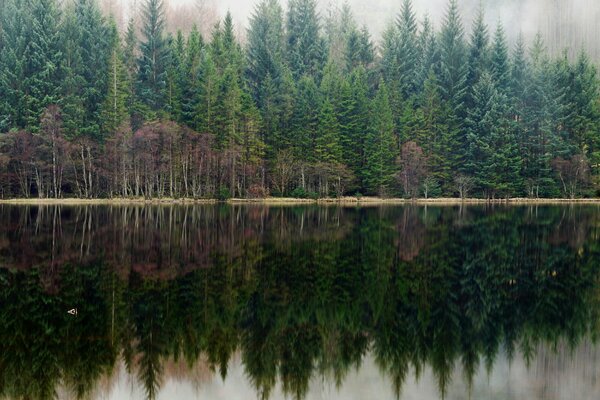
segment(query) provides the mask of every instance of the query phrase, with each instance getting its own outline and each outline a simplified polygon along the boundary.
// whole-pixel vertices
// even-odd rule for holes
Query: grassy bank
[[[225,201],[230,204],[294,205],[308,204],[362,206],[383,205],[402,205],[406,204],[429,205],[451,205],[470,204],[474,205],[497,204],[521,205],[534,204],[540,205],[565,204],[600,204],[600,198],[588,199],[548,199],[518,198],[489,200],[473,198],[462,199],[458,198],[412,199],[368,197],[352,197],[313,199],[266,197],[268,198],[250,199],[233,198]],[[27,199],[0,199],[0,204],[27,205],[166,205],[215,204],[220,202],[216,199],[168,198],[156,198],[152,199],[136,198],[114,198],[82,199],[74,198],[48,199],[31,198]]]

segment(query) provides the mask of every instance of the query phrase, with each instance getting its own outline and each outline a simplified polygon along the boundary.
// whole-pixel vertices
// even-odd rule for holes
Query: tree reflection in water
[[[410,370],[418,376],[427,366],[433,371],[441,397],[446,393],[454,367],[460,366],[468,386],[481,365],[491,371],[501,351],[511,357],[518,351],[530,362],[538,355],[593,340],[599,331],[600,210],[593,207],[379,207],[367,208],[224,206],[72,207],[0,207],[0,398],[54,398],[60,386],[79,398],[88,396],[122,364],[139,380],[149,398],[155,398],[165,377],[183,362],[189,370],[209,369],[226,378],[229,361],[239,352],[247,376],[261,398],[268,398],[278,381],[287,395],[300,399],[306,395],[311,377],[320,376],[341,385],[350,370],[358,368],[368,352],[399,394]],[[66,312],[77,306],[77,318]]]

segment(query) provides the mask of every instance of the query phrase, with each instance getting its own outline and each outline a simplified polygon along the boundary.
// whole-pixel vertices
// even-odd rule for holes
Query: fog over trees
[[[506,16],[511,3],[472,5],[468,14],[460,12],[469,2],[447,1],[424,14],[422,2],[402,1],[392,13],[397,16],[379,33],[361,24],[348,4],[327,13],[315,0],[259,0],[246,23],[237,26],[230,12],[223,19],[210,1],[196,3],[184,22],[160,0],[138,0],[140,12],[125,11],[118,4],[93,0],[6,0],[0,14],[0,180],[2,197],[43,197],[261,197],[271,195],[319,197],[355,194],[389,196],[562,197],[597,196],[600,171],[600,124],[598,84],[595,63],[595,25],[583,24],[576,30],[572,22],[593,15],[594,5],[586,15],[575,6],[586,1],[557,2],[544,14],[537,14],[530,0],[516,8],[529,13],[490,23],[490,16]],[[540,33],[532,36],[530,24],[539,25]],[[104,16],[102,10],[112,10],[114,15]],[[579,42],[563,53],[563,46]]]

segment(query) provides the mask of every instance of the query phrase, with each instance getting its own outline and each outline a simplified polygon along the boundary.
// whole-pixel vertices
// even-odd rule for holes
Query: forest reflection
[[[226,379],[230,361],[239,354],[246,374],[259,397],[267,399],[278,382],[287,396],[304,399],[312,377],[317,375],[341,385],[350,370],[359,367],[368,353],[399,394],[410,371],[417,376],[427,367],[433,371],[441,397],[446,393],[454,368],[460,367],[468,385],[482,365],[490,372],[499,354],[523,354],[527,362],[541,353],[592,343],[599,331],[600,209],[596,207],[375,207],[371,208],[224,206],[139,206],[33,207],[0,206],[0,398],[53,398],[62,387],[78,398],[88,397],[122,365],[140,382],[148,398],[154,398],[176,364],[192,371],[214,371]],[[76,318],[66,312],[75,306],[79,310]]]

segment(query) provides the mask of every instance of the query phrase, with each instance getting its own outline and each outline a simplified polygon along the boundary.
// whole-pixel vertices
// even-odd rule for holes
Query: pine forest
[[[482,7],[468,29],[455,0],[449,0],[441,24],[415,12],[411,0],[399,2],[397,15],[378,41],[365,28],[358,25],[348,5],[332,20],[325,21],[314,0],[289,0],[284,8],[277,0],[258,1],[242,38],[229,13],[206,34],[197,25],[188,33],[168,33],[163,0],[143,0],[140,10],[122,31],[111,16],[103,14],[96,0],[4,0],[0,15],[0,189],[2,198],[180,198],[209,199],[281,197],[312,198],[359,196],[418,198],[451,197],[493,199],[516,198],[587,198],[600,196],[600,98],[596,62],[583,51],[550,53],[541,33],[532,40],[509,40],[501,21],[488,27]]]

